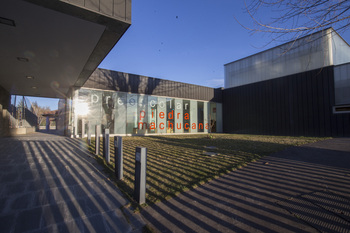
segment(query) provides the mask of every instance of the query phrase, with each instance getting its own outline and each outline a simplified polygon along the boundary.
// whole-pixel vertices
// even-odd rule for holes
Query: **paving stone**
[[[19,177],[19,173],[17,172],[14,172],[5,174],[1,177],[1,181],[0,181],[3,185],[3,183],[8,183],[17,181]]]
[[[106,224],[105,226],[104,220],[101,214],[97,214],[88,218],[86,218],[82,220],[84,231],[85,232],[110,232],[110,230],[108,229],[106,229]]]
[[[122,212],[120,209],[115,209],[117,210],[107,212],[102,214],[103,220],[104,218],[104,223],[108,228],[110,231],[111,232],[123,232],[121,233],[131,232],[132,230],[132,228],[128,222],[126,221]]]
[[[17,183],[12,183],[5,185],[4,186],[4,191],[2,195],[5,196],[11,196],[20,194],[24,192],[26,188],[26,187],[25,183],[21,182],[15,182]]]
[[[74,139],[62,138],[50,135],[44,135],[39,137],[22,137],[7,139],[0,138],[0,148],[6,148],[2,152],[11,147],[7,152],[12,154],[8,156],[0,154],[0,232],[27,232],[31,233],[60,232],[88,232],[89,229],[95,232],[114,232],[109,229],[117,229],[121,223],[127,231],[119,232],[128,232],[128,223],[123,214],[111,214],[111,211],[120,211],[119,207],[128,202],[111,182],[106,182],[106,176],[99,172],[86,158],[92,157],[89,153],[85,153],[80,149],[74,149],[78,145]],[[57,147],[64,148],[57,151]],[[105,214],[106,210],[110,214]],[[118,223],[116,228],[115,223]]]
[[[12,231],[13,229],[15,217],[15,215],[11,215],[1,216],[0,214],[0,232],[2,232],[7,233]]]
[[[11,209],[16,210],[23,209],[27,209],[32,203],[33,198],[33,194],[29,193],[31,194],[24,194],[15,198],[11,205]]]
[[[62,204],[55,204],[47,205],[42,207],[42,226],[40,227],[45,227],[49,226],[53,224],[59,224],[64,222],[64,218],[66,210],[65,207],[65,205],[61,203]]]
[[[42,208],[40,207],[37,208],[23,211],[19,213],[15,223],[15,231],[13,232],[17,233],[24,232],[32,230],[40,229],[40,226],[42,214]]]

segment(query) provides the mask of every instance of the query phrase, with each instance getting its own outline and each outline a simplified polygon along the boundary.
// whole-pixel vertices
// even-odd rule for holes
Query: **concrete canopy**
[[[81,87],[121,37],[131,24],[131,0],[91,0],[83,1],[27,0],[1,0],[0,5],[0,86],[4,87],[10,94],[58,98],[65,98],[71,87]]]

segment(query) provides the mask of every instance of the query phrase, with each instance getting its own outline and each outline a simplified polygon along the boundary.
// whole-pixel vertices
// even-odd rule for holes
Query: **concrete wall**
[[[9,124],[10,114],[8,110],[10,102],[10,95],[1,85],[0,88],[0,137],[3,136],[8,136],[9,134]]]

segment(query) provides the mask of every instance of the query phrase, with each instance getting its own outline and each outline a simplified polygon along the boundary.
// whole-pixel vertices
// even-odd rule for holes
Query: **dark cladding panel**
[[[350,135],[350,114],[333,114],[332,109],[334,102],[334,90],[333,67],[326,67],[321,70],[316,70],[261,82],[223,90],[223,120],[225,132],[283,135],[326,136],[345,136]]]
[[[184,83],[171,81],[137,75],[102,69],[97,69],[90,77],[84,85],[85,88],[91,88],[104,90],[119,91],[132,93],[145,94],[174,97],[182,98],[218,102],[222,102],[222,91],[220,87],[216,89],[207,87]]]

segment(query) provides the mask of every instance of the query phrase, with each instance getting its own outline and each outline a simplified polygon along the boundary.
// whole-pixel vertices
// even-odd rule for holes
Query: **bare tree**
[[[253,27],[249,27],[241,23],[242,26],[254,32],[264,32],[272,34],[273,39],[283,39],[286,35],[290,41],[290,38],[297,39],[310,33],[332,27],[339,33],[341,33],[348,29],[350,25],[350,1],[346,0],[245,0],[245,10],[249,15],[253,22]]]
[[[37,116],[38,121],[38,125],[40,125],[42,123],[43,119],[45,119],[42,115],[46,112],[51,111],[50,108],[51,107],[45,106],[46,107],[39,106],[37,102],[35,100],[33,103],[32,101],[31,107],[31,111],[35,113],[34,114]]]

